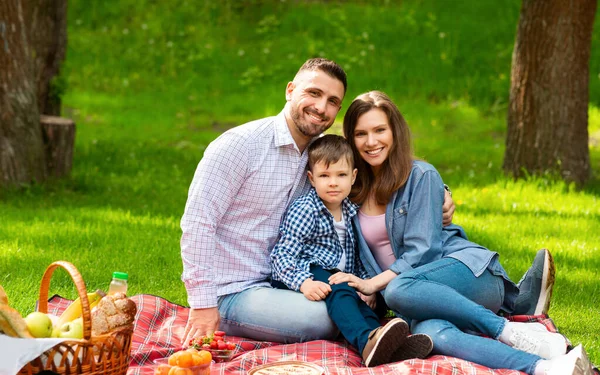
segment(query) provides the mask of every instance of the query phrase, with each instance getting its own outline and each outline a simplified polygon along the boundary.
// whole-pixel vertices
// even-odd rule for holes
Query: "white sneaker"
[[[508,331],[508,335],[502,334],[499,340],[516,349],[540,356],[545,359],[551,359],[565,354],[567,350],[567,341],[562,334],[548,331],[544,325],[540,323],[528,323],[508,322],[505,327]],[[503,339],[508,336],[508,340]]]
[[[581,344],[580,344],[568,353],[550,360],[539,362],[544,372],[539,372],[537,368],[536,369],[535,374],[553,375],[593,375],[593,367],[586,354],[586,353]]]

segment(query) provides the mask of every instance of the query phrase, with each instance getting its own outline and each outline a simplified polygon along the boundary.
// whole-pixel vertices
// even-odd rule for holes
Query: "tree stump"
[[[39,117],[42,130],[47,164],[49,176],[60,177],[68,175],[71,172],[73,155],[75,135],[75,124],[73,120],[65,118],[53,116],[47,116],[43,115]]]

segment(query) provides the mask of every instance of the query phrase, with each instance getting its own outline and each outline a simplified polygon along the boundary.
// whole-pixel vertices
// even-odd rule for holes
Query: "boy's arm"
[[[280,236],[271,253],[272,272],[289,288],[296,291],[300,291],[300,288],[306,279],[312,279],[308,262],[302,262],[300,257],[303,252],[306,241],[312,232],[315,225],[315,219],[312,211],[303,204],[296,201],[290,206],[280,227]]]

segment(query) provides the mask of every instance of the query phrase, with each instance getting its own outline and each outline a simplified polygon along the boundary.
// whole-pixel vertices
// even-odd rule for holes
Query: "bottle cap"
[[[113,278],[125,280],[128,280],[128,274],[124,272],[113,272]]]

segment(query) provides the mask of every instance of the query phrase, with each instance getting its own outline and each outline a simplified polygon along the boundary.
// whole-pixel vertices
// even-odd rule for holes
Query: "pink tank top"
[[[362,234],[380,268],[384,271],[388,269],[394,263],[396,259],[393,253],[386,228],[385,218],[385,214],[373,216],[367,215],[359,210],[358,217]]]

